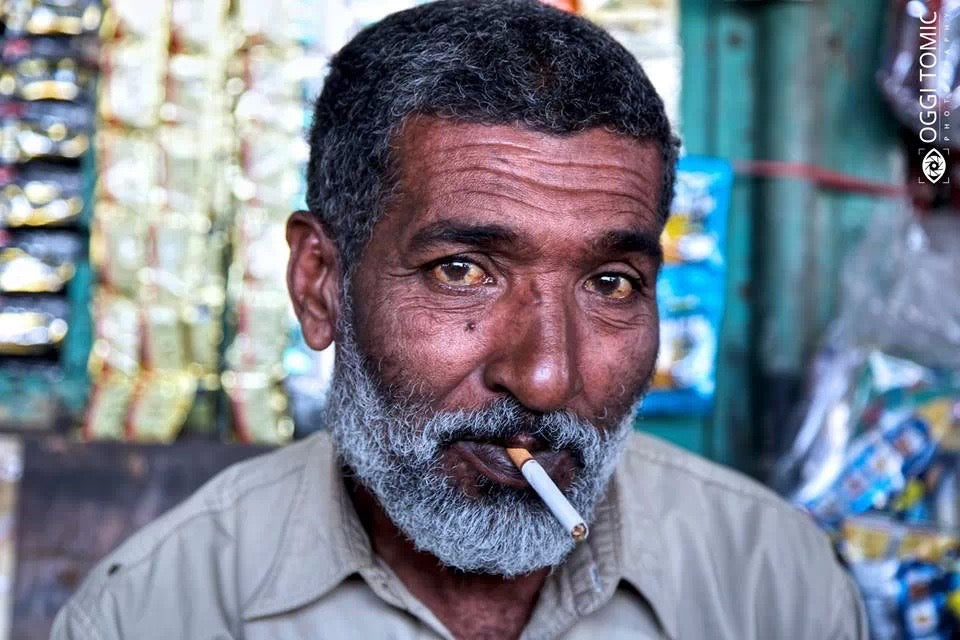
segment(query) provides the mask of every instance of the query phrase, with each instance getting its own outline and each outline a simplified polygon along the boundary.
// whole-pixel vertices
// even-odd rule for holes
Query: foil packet
[[[97,0],[6,0],[3,7],[4,23],[8,33],[15,34],[77,36],[84,34],[95,34],[99,29],[103,15],[101,3]]]
[[[69,329],[69,305],[65,299],[49,296],[0,296],[0,356],[36,356],[50,354],[60,347]]]
[[[3,67],[0,73],[0,95],[31,101],[50,100],[88,102],[92,100],[97,56],[94,40],[84,48],[82,41],[48,38],[16,38],[3,41],[0,57]]]
[[[49,293],[62,291],[75,274],[77,261],[83,256],[83,240],[75,234],[63,231],[0,231],[0,292],[11,293]]]
[[[85,204],[83,195],[86,187],[83,172],[77,168],[39,162],[21,166],[0,166],[0,227],[47,227],[67,225],[77,220],[83,213]]]
[[[102,201],[97,204],[91,232],[90,249],[91,261],[98,271],[101,282],[114,291],[134,296],[142,281],[141,275],[147,264],[148,256],[148,225],[143,215],[136,215],[134,210],[106,201]]]
[[[136,386],[136,379],[121,371],[106,368],[100,371],[95,379],[84,421],[83,434],[86,439],[91,440],[111,439],[120,440],[125,439],[127,418]]]
[[[98,167],[100,175],[99,183],[100,197],[141,210],[150,209],[164,200],[164,194],[160,186],[162,167],[161,149],[151,137],[141,133],[119,131],[107,129],[98,133]]]
[[[294,423],[287,413],[287,399],[279,386],[266,373],[253,371],[226,371],[222,376],[223,387],[231,403],[235,433],[241,442],[276,445],[285,443],[292,439],[294,432]]]
[[[76,160],[88,152],[93,128],[93,111],[85,105],[63,102],[18,102],[5,100],[0,102],[0,162],[11,164],[22,163],[37,159]]]
[[[167,53],[163,41],[123,40],[105,48],[100,81],[99,111],[102,119],[108,124],[141,128],[154,127],[159,121],[159,113],[164,100],[164,78],[167,61]]]

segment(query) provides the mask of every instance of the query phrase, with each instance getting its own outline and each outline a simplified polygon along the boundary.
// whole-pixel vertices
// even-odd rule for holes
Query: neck
[[[456,638],[460,639],[481,638],[517,638],[528,621],[541,588],[549,572],[548,567],[526,575],[509,578],[494,575],[469,573],[445,567],[434,555],[416,549],[411,541],[392,522],[374,496],[361,485],[347,478],[346,482],[352,500],[361,522],[369,537],[373,551],[386,562],[410,592],[428,607]]]

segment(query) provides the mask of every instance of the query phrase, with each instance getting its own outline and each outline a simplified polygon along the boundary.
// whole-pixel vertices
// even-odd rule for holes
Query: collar
[[[631,449],[643,443],[633,435],[611,482],[616,495],[621,522],[620,532],[621,570],[622,578],[641,594],[649,603],[667,636],[672,639],[678,638],[678,593],[668,573],[666,564],[668,556],[658,521],[663,517],[654,506],[650,492],[658,483],[644,479],[650,472],[649,465],[639,465],[627,464]]]
[[[370,543],[346,491],[332,440],[328,433],[321,432],[310,437],[301,453],[304,457],[302,470],[274,559],[261,584],[244,608],[242,616],[246,620],[283,613],[303,606],[321,597],[351,575],[374,564]]]
[[[304,606],[318,599],[355,573],[367,574],[386,570],[375,557],[342,480],[339,462],[329,433],[321,432],[302,443],[303,467],[276,554],[260,586],[244,607],[243,618],[247,620],[279,614]],[[676,595],[663,564],[666,554],[649,495],[645,493],[636,468],[628,469],[622,460],[611,480],[606,499],[598,506],[588,540],[577,548],[548,581],[541,599],[544,603],[571,608],[582,616],[601,606],[612,594],[620,580],[626,581],[647,600],[667,635],[674,639],[677,635]],[[539,604],[533,615],[538,616]]]

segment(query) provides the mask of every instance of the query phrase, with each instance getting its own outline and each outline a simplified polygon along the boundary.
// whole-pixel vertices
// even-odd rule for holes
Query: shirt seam
[[[101,637],[93,623],[91,617],[84,611],[74,604],[71,603],[69,607],[68,616],[72,615],[75,619],[79,621],[85,632],[88,636],[94,640],[100,640]]]
[[[297,496],[291,502],[284,519],[279,538],[280,542],[275,549],[266,572],[254,589],[252,593],[241,606],[241,611],[237,618],[242,618],[244,613],[261,595],[265,585],[277,575],[280,566],[279,557],[284,545],[293,514],[303,500],[302,491],[305,473],[305,464],[301,464],[295,469],[282,476],[278,480],[282,479],[295,471],[300,473],[294,495]]]

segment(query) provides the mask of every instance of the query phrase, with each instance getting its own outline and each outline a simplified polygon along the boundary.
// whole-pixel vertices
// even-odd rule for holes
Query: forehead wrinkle
[[[470,170],[495,172],[514,175],[513,171],[503,167],[514,167],[518,170],[528,172],[539,165],[541,170],[536,172],[547,175],[557,175],[556,169],[570,169],[578,172],[603,174],[613,178],[618,173],[620,178],[629,177],[636,181],[631,187],[643,190],[659,186],[659,172],[646,171],[636,168],[633,163],[620,163],[611,161],[608,153],[603,160],[590,161],[579,159],[559,160],[538,152],[513,157],[502,155],[483,153],[464,154],[462,147],[436,151],[435,157],[442,159],[449,157],[452,161],[444,163],[439,172],[449,172]]]
[[[512,171],[486,166],[470,166],[466,167],[445,167],[433,172],[433,176],[440,178],[446,176],[456,176],[468,174],[483,178],[483,174],[492,174],[495,178],[493,186],[499,189],[513,187],[517,192],[524,189],[517,189],[517,182],[522,187],[545,188],[553,192],[576,195],[612,196],[627,199],[638,204],[646,210],[651,209],[650,197],[645,198],[629,191],[598,187],[569,186],[563,183],[549,182],[539,178]],[[430,182],[432,176],[428,172],[420,178]],[[473,192],[484,193],[482,189],[474,187]],[[517,200],[523,204],[532,204],[524,200]],[[441,188],[445,186],[441,180]],[[462,192],[461,188],[455,190]]]

